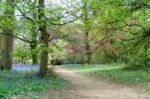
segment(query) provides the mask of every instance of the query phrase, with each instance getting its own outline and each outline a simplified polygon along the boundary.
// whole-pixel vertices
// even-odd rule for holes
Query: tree
[[[44,11],[45,7],[45,0],[39,0],[38,5],[39,5],[38,12],[38,16],[39,20],[41,23],[39,29],[41,32],[41,36],[42,40],[41,45],[43,47],[42,51],[41,56],[40,68],[39,75],[43,77],[44,76],[46,75],[48,69],[47,64],[48,66],[48,50],[46,50],[48,47],[49,35],[47,31],[46,20],[45,13],[45,9]]]
[[[13,42],[13,38],[14,37],[10,36],[11,35],[13,35],[14,29],[15,18],[14,13],[14,5],[13,7],[12,2],[15,2],[12,0],[6,0],[5,5],[6,3],[5,7],[4,16],[3,33],[4,33],[6,32],[10,34],[10,35],[3,35],[2,36],[1,45],[2,43],[1,48],[1,59],[4,65],[3,67],[4,69],[8,69],[8,70],[12,68],[12,58]]]
[[[99,10],[100,2],[96,0],[97,1],[91,0],[89,0],[85,1],[87,0],[82,0],[82,5],[81,7],[82,11],[82,15],[81,15],[83,19],[80,20],[83,22],[84,26],[85,40],[85,47],[86,53],[85,51],[86,55],[86,59],[85,60],[87,64],[91,64],[92,62],[92,56],[91,56],[93,51],[92,50],[90,43],[90,36],[92,27],[94,24],[94,20],[97,16],[99,12]]]

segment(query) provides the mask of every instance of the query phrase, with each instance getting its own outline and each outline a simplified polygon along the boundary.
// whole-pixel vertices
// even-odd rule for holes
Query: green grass
[[[143,87],[149,91],[150,91],[150,68],[139,69],[135,70],[125,69],[127,68],[123,65],[107,64],[109,65],[88,65],[72,66],[73,67],[67,66],[62,66],[65,68],[78,71],[79,72],[83,72],[90,73],[94,75],[103,77],[108,78],[114,81],[127,84],[132,84],[139,85]]]
[[[23,94],[27,95],[28,93],[35,92],[41,92],[49,88],[54,89],[63,88],[63,87],[65,83],[65,81],[57,76],[56,75],[54,76],[42,78],[38,77],[36,72],[30,71],[19,72],[17,71],[2,71],[4,72],[0,72],[0,99],[6,98],[7,99],[8,99],[15,95],[25,95]]]

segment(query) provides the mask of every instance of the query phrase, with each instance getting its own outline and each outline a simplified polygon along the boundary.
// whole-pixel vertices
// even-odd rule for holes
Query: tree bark
[[[41,61],[40,65],[40,69],[39,73],[41,77],[42,75],[42,77],[46,75],[48,69],[47,64],[48,66],[48,51],[43,48],[48,48],[48,38],[49,36],[46,31],[46,27],[42,27],[41,30],[43,38],[42,47],[43,47],[41,55]]]
[[[12,68],[12,57],[13,43],[13,37],[8,35],[3,35],[2,38],[1,42],[2,46],[1,51],[1,59],[4,65],[3,68],[9,70]],[[14,30],[14,7],[12,5],[13,0],[6,0],[7,5],[5,9],[6,9],[4,12],[5,17],[9,20],[11,20],[11,21],[10,25],[8,22],[7,24],[9,25],[5,26],[4,27],[5,31],[4,32],[6,31],[11,34],[13,34]]]
[[[91,64],[92,62],[92,61],[91,54],[92,56],[91,48],[89,42],[89,38],[88,40],[89,36],[89,32],[90,31],[86,30],[85,35],[85,42],[86,56],[86,64]]]
[[[43,77],[46,75],[48,69],[47,64],[48,66],[48,51],[44,49],[47,48],[48,48],[48,40],[49,36],[47,32],[47,29],[45,16],[44,9],[45,5],[44,4],[45,0],[39,0],[38,4],[39,6],[38,13],[38,17],[41,23],[40,26],[40,30],[42,34],[42,38],[41,36],[42,40],[42,46],[43,50],[42,48],[41,58],[40,67],[39,74],[42,78]]]

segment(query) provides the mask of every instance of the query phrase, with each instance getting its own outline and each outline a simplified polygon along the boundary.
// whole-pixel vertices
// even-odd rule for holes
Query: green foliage
[[[26,60],[29,60],[32,54],[32,52],[26,48],[16,48],[14,49],[12,55],[13,53],[14,61],[13,59],[14,63],[20,63],[24,64],[28,61]]]
[[[40,92],[42,91],[51,88],[49,89],[55,88],[53,89],[58,88],[62,88],[64,84],[64,81],[60,78],[56,76],[50,76],[43,78],[38,77],[36,72],[32,71],[23,71],[25,72],[21,71],[22,72],[14,71],[2,71],[4,72],[0,72],[0,98],[3,99],[1,98],[11,99],[12,96],[17,95],[22,95],[27,94],[33,92]]]
[[[30,56],[29,51],[21,49],[15,49],[13,53],[14,57],[27,57],[29,54]]]

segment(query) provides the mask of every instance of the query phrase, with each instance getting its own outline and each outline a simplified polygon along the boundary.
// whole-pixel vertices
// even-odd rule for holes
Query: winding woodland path
[[[141,91],[136,89],[136,88],[118,84],[113,83],[107,80],[101,79],[103,78],[98,79],[85,75],[84,74],[73,71],[67,70],[60,68],[57,71],[57,73],[61,75],[64,79],[68,81],[69,83],[68,87],[62,92],[61,98],[57,98],[60,99],[150,99],[150,95],[147,93],[141,92]]]
[[[133,86],[124,85],[112,82],[112,81],[99,77],[95,77],[81,73],[69,70],[68,70],[61,68],[57,68],[56,71],[58,74],[66,80],[68,81],[68,84],[66,88],[62,90],[59,91],[55,90],[47,90],[47,91],[40,94],[41,93],[39,93],[35,95],[31,94],[30,96],[34,96],[36,98],[28,98],[24,97],[14,98],[12,99],[150,99],[150,94],[148,93],[146,93],[138,88],[136,88]]]

